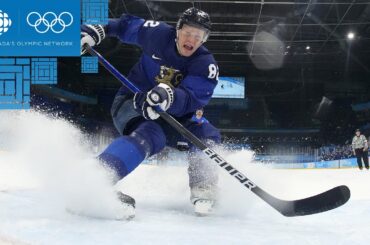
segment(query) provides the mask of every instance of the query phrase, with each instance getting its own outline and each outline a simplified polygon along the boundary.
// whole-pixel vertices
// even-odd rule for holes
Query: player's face
[[[360,134],[360,131],[356,131],[356,135],[359,136],[360,136],[361,132]]]
[[[188,57],[192,55],[202,44],[206,34],[204,30],[194,27],[186,25],[182,25],[184,26],[178,31],[178,37],[177,44],[179,53],[183,56]]]
[[[196,112],[196,116],[199,118],[201,118],[203,115],[203,111],[201,110],[197,110]]]

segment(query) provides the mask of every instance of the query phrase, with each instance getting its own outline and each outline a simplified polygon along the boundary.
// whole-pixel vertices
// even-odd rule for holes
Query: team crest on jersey
[[[165,66],[161,66],[160,69],[159,75],[156,76],[155,79],[158,83],[164,83],[168,85],[176,87],[180,84],[183,79],[183,75],[180,72],[180,71],[173,68],[170,68]]]

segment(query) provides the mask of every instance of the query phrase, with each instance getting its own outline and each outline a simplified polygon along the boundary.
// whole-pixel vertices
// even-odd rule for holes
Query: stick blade
[[[334,188],[324,192],[317,195],[302,199],[293,201],[284,201],[279,205],[279,212],[285,216],[289,217],[310,215],[319,213],[331,210],[341,206],[345,204],[349,200],[351,195],[350,190],[347,186],[343,185],[342,186],[338,186]]]

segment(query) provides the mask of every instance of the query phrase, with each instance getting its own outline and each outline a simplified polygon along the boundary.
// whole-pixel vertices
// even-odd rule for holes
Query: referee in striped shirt
[[[366,169],[369,170],[368,148],[368,144],[367,140],[365,136],[361,134],[360,129],[356,129],[354,139],[353,137],[352,143],[352,147],[354,155],[356,156],[359,169],[361,170],[363,169],[362,160],[363,159]]]

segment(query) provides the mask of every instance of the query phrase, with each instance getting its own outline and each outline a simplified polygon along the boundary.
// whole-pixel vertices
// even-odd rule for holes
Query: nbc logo
[[[0,11],[0,37],[3,33],[7,32],[12,23],[12,22],[7,13],[1,11],[3,10],[0,10]]]

